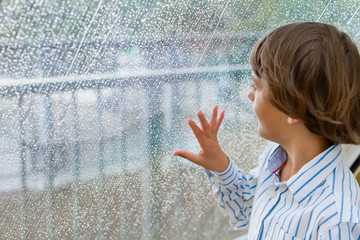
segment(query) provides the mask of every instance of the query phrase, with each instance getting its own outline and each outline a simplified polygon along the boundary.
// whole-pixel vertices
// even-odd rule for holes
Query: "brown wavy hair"
[[[360,57],[358,49],[349,36],[332,25],[315,22],[298,22],[279,27],[271,31],[258,41],[251,52],[250,61],[253,72],[259,77],[266,80],[268,87],[267,92],[271,103],[290,117],[301,119],[309,130],[313,133],[324,137],[333,142],[360,144]]]

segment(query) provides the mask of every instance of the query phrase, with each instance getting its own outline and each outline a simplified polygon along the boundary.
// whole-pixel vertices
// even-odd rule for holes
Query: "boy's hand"
[[[227,169],[229,162],[228,158],[222,150],[220,146],[217,138],[217,134],[220,126],[223,120],[225,111],[223,109],[220,113],[218,118],[217,116],[218,106],[216,105],[212,110],[210,121],[207,121],[205,117],[201,111],[198,111],[198,117],[202,126],[201,130],[192,119],[188,119],[188,123],[196,137],[201,147],[201,151],[197,154],[189,151],[183,150],[179,150],[175,151],[173,155],[182,157],[191,161],[207,169],[218,172],[221,172]]]

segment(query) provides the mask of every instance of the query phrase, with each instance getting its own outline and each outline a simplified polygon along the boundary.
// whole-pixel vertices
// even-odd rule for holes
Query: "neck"
[[[280,178],[281,181],[285,181],[293,176],[307,163],[313,159],[318,155],[327,149],[333,144],[323,137],[307,132],[305,136],[297,135],[293,135],[291,141],[288,141],[282,144],[280,143],[287,153],[288,157],[287,161],[284,165]]]

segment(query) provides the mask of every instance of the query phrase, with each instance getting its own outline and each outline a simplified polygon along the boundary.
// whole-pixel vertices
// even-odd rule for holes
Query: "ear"
[[[288,115],[287,121],[289,125],[291,125],[297,123],[299,120],[295,118],[293,118],[289,116]]]

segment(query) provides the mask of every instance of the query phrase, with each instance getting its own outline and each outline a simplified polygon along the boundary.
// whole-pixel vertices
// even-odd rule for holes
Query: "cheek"
[[[264,104],[262,102],[258,101],[254,101],[253,106],[253,110],[256,116],[259,123],[265,122],[264,121],[265,118],[266,120],[267,110],[265,106],[264,108]]]
[[[258,101],[255,100],[253,103],[252,108],[253,106],[253,110],[256,116],[259,118],[259,115],[260,117],[262,113],[261,109],[261,106],[260,106]]]

